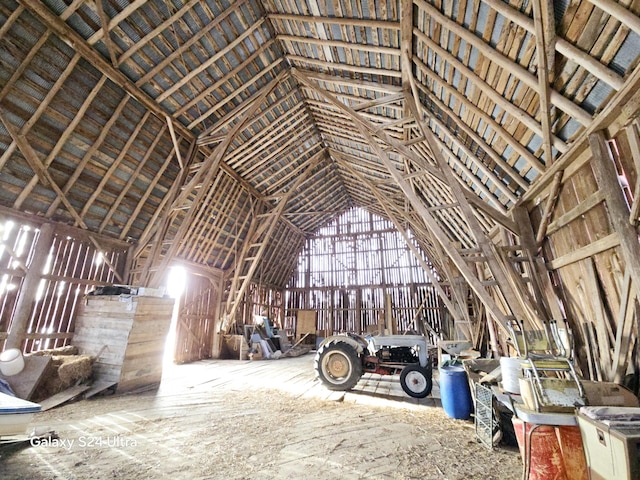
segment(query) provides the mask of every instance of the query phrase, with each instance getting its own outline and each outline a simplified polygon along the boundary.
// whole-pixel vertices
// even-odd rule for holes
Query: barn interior
[[[199,362],[224,368],[223,360],[251,365],[272,360],[285,370],[291,357],[310,358],[335,336],[423,336],[432,348],[434,383],[444,395],[440,365],[464,363],[477,423],[479,410],[470,365],[487,378],[505,374],[502,358],[518,358],[515,392],[495,387],[489,398],[512,409],[527,443],[543,442],[526,425],[545,425],[561,438],[557,414],[570,417],[583,453],[580,469],[562,468],[566,478],[622,478],[617,462],[594,463],[585,431],[599,420],[579,414],[580,407],[614,407],[637,416],[639,387],[638,302],[640,290],[640,1],[634,0],[2,0],[0,14],[0,347],[3,378],[21,399],[39,404],[106,394],[146,395],[160,384],[163,371]],[[639,420],[622,442],[629,478],[640,471],[630,445],[640,445]],[[541,336],[549,341],[542,360],[562,363],[538,371],[535,355]],[[578,390],[555,401],[545,394],[562,380]],[[532,459],[522,454],[525,477],[532,471]],[[533,397],[519,412],[512,400]],[[64,405],[69,413],[83,402]]]

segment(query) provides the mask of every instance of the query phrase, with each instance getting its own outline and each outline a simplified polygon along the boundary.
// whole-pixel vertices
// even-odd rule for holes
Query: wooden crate
[[[165,341],[170,328],[174,299],[148,296],[130,296],[87,296],[79,307],[75,322],[75,330],[72,342],[84,354],[98,356],[94,365],[94,377],[95,381],[117,382],[117,392],[122,392],[159,384],[161,380]]]

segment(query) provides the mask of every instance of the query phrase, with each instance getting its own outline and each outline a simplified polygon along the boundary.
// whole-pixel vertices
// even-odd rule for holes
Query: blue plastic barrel
[[[466,372],[463,367],[457,366],[443,366],[439,368],[439,381],[440,385],[441,401],[444,411],[450,418],[459,419],[468,419],[473,411],[473,403]]]

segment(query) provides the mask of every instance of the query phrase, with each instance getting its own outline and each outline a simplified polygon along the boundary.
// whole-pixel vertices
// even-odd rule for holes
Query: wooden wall
[[[535,231],[546,234],[540,244],[542,256],[546,261],[562,307],[574,333],[578,359],[584,378],[620,382],[628,374],[628,381],[637,382],[639,360],[637,340],[638,332],[638,274],[636,270],[638,258],[638,181],[640,154],[636,124],[627,127],[610,136],[604,133],[593,134],[572,163],[558,173],[555,182],[549,182],[546,189],[526,204]],[[550,212],[549,217],[544,215],[545,210]]]

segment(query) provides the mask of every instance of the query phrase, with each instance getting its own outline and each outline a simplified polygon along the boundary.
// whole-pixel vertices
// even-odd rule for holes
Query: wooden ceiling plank
[[[474,130],[468,126],[467,122],[458,121],[455,125],[459,128],[475,142],[496,164],[500,166],[512,181],[516,183],[526,191],[529,187],[529,183],[520,176],[519,172],[514,172],[513,167],[498,154],[493,147],[488,144],[483,137]],[[449,107],[429,92],[422,88],[418,84],[418,88],[426,95],[429,100],[433,102],[443,111],[457,116]],[[435,117],[433,119],[449,136],[453,141],[454,137],[456,142],[461,142],[445,124]],[[426,107],[421,104],[418,106],[424,111]],[[512,137],[508,140],[514,141]]]
[[[162,178],[163,174],[170,163],[174,152],[170,152],[168,156],[165,158],[163,163],[137,204],[133,212],[129,217],[120,234],[118,239],[124,240],[128,238],[132,226],[134,222],[138,217],[139,214],[143,207],[147,204],[147,200]],[[161,210],[161,205],[159,205],[157,210]]]
[[[112,115],[106,123],[101,129],[100,133],[93,144],[89,148],[81,160],[75,168],[74,172],[64,185],[63,190],[65,194],[69,191],[83,172],[85,168],[102,144],[109,133],[111,128],[119,118],[124,108],[130,99],[130,97],[125,95],[120,101]],[[45,215],[47,218],[51,218],[59,204],[59,200],[52,202]]]
[[[188,126],[190,130],[205,120],[209,118],[221,108],[228,103],[240,95],[240,93],[245,91],[268,75],[280,65],[283,61],[281,58],[264,69],[260,71],[260,73],[247,82],[243,83],[239,88],[227,96],[224,99],[213,106],[206,112],[191,122]],[[259,91],[254,94],[254,98],[259,95]],[[250,99],[241,101],[241,103],[252,100]]]
[[[156,97],[156,102],[161,102],[170,96],[185,85],[195,77],[216,63],[248,38],[261,28],[265,20],[261,19],[250,28],[245,31],[221,50],[220,50],[196,67],[189,70],[187,74],[183,76],[180,80],[172,82],[172,86]]]
[[[107,49],[112,65],[116,68],[118,67],[118,63],[116,53],[116,46],[111,37],[109,25],[109,19],[105,10],[104,9],[102,0],[94,0],[96,5],[97,12],[99,16],[103,34],[102,39]]]
[[[505,110],[513,117],[522,123],[542,137],[542,130],[539,123],[525,111],[507,100],[490,85],[473,71],[465,65],[443,48],[438,45],[423,33],[414,28],[414,34],[417,36],[435,52],[448,62],[463,75],[473,82],[476,88],[480,89],[485,96]],[[553,145],[561,152],[565,152],[568,148],[565,142],[555,136],[553,138]]]
[[[43,163],[44,167],[48,168],[57,156],[72,135],[76,127],[80,123],[86,112],[101,89],[108,78],[103,74],[84,100],[81,106],[76,113],[73,119],[64,131]],[[33,177],[24,188],[14,203],[14,208],[19,210],[22,204],[31,193],[38,181],[37,177]]]
[[[8,115],[6,110],[0,106],[0,120],[16,143],[30,167],[41,181],[43,185],[51,187],[57,195],[57,199],[62,202],[70,214],[81,228],[86,230],[87,227],[83,220],[67,198],[65,194],[55,182],[40,160],[37,154],[24,135],[20,134],[17,128],[12,125],[8,120]]]
[[[136,180],[138,180],[141,171],[151,156],[155,151],[155,149],[167,130],[167,125],[163,123],[162,127],[154,139],[144,156],[138,164],[135,170],[130,176],[125,185],[105,216],[100,225],[98,231],[102,233],[121,204],[124,198],[129,192],[130,188]]]
[[[414,0],[417,5],[424,10],[441,24],[444,25],[453,32],[475,47],[486,57],[492,62],[499,66],[511,75],[513,75],[530,88],[537,90],[538,84],[536,77],[523,67],[495,49],[464,27],[442,14],[435,8],[424,0]],[[551,102],[566,113],[572,116],[578,122],[585,126],[589,125],[592,119],[591,115],[570,100],[551,88],[549,91]],[[472,70],[465,65],[464,70]],[[450,53],[448,56],[455,58]],[[458,64],[463,65],[459,60]],[[423,34],[416,28],[415,30]]]
[[[537,57],[538,63],[538,95],[540,103],[540,114],[543,137],[543,148],[545,156],[545,165],[552,165],[554,158],[552,143],[552,132],[551,121],[552,109],[551,104],[552,100],[551,95],[549,77],[553,69],[553,64],[548,65],[548,60],[550,56],[549,43],[551,39],[547,39],[547,35],[549,31],[556,31],[551,27],[555,25],[554,19],[542,14],[549,10],[541,4],[548,2],[545,0],[533,0],[533,6]],[[551,26],[548,22],[554,22]]]
[[[594,5],[617,19],[640,36],[640,18],[620,3],[615,2],[611,0],[588,0]]]
[[[186,42],[177,49],[167,56],[159,63],[152,68],[136,82],[136,86],[140,86],[146,83],[175,60],[179,58],[189,49],[195,44],[201,40],[204,36],[209,34],[212,30],[220,25],[224,21],[233,14],[236,8],[240,8],[248,0],[242,0],[239,4],[229,7],[207,25],[200,31],[196,33]]]
[[[250,56],[235,68],[211,85],[203,89],[192,99],[174,113],[172,117],[176,118],[183,114],[210,95],[211,95],[222,86],[228,83],[232,79],[236,77],[251,65],[257,58],[274,45],[275,40],[271,39],[264,44]]]
[[[45,97],[40,102],[36,110],[31,115],[20,130],[20,135],[26,135],[40,118],[51,102],[63,86],[68,77],[70,76],[81,57],[79,53],[75,53],[63,71],[56,80],[54,84],[49,88]]]
[[[438,143],[441,148],[456,166],[468,176],[472,183],[487,195],[487,200],[495,205],[502,213],[506,212],[505,206],[499,201],[499,197],[490,191],[486,186],[477,176],[453,150],[453,149],[446,144],[444,140],[434,135],[433,139]],[[477,166],[502,192],[512,203],[516,203],[518,199],[486,165],[480,161],[476,160],[473,153],[463,144],[450,134],[446,135],[448,130],[442,129],[443,125],[434,117],[432,120],[448,138],[452,141],[453,145],[463,152],[471,163]]]
[[[21,62],[19,66],[15,70],[0,92],[0,102],[4,101],[4,100],[15,83],[22,75],[33,59],[40,50],[41,48],[49,38],[50,34],[48,29],[38,40],[29,51],[26,57]]]
[[[372,91],[393,94],[401,91],[401,87],[390,84],[381,84],[376,82],[337,76],[339,75],[331,75],[298,67],[296,69],[307,76],[307,78],[331,84],[336,84],[342,87],[360,88]]]
[[[400,26],[399,22],[384,20],[367,19],[357,18],[316,16],[291,14],[268,13],[267,17],[272,20],[287,20],[297,22],[304,22],[318,24],[330,24],[363,27],[367,27],[377,29],[384,29],[399,30]]]
[[[151,113],[147,110],[127,139],[122,149],[103,176],[100,182],[86,202],[80,214],[84,217],[94,202],[102,192],[104,188],[111,180],[114,174],[120,166],[124,158],[129,152],[130,147],[136,139]]]
[[[396,70],[389,70],[367,67],[363,67],[341,63],[328,62],[295,55],[288,54],[284,56],[291,63],[298,63],[312,65],[331,71],[332,70],[342,71],[372,75],[376,75],[387,76],[393,78],[401,78],[401,72]]]
[[[179,19],[183,17],[186,13],[199,3],[200,0],[186,0],[183,6],[172,15],[148,33],[142,38],[138,40],[121,55],[117,60],[118,66],[124,62],[140,49],[146,45]]]
[[[620,90],[624,83],[624,79],[614,71],[601,63],[595,58],[584,52],[561,36],[557,35],[554,41],[549,42],[557,52],[584,68],[597,78],[603,81],[616,90]],[[536,33],[534,22],[530,17],[513,8],[510,4],[501,0],[484,0],[482,1],[514,23],[524,28],[534,36]],[[554,51],[547,51],[549,60],[549,65],[553,65],[550,61]]]
[[[361,50],[367,52],[396,56],[400,56],[400,50],[396,48],[390,47],[378,46],[335,40],[328,40],[285,34],[277,34],[276,39],[280,41],[289,42],[295,42],[312,45],[339,47],[348,50]]]
[[[90,63],[144,106],[156,114],[159,118],[163,118],[166,113],[164,109],[132,82],[129,78],[103,58],[100,53],[95,50],[76,32],[69,27],[63,20],[42,4],[40,0],[18,0],[30,12],[38,18],[63,40],[70,45]],[[193,134],[181,125],[177,125],[181,135],[189,140],[193,139]],[[110,25],[119,17],[117,16],[111,20]]]

